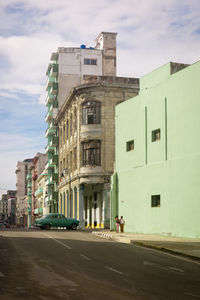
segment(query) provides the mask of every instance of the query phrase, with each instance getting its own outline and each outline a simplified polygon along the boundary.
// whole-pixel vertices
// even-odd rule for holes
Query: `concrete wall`
[[[118,193],[119,215],[123,215],[126,220],[126,231],[144,233],[191,237],[200,237],[200,220],[199,216],[200,206],[200,187],[199,183],[200,171],[200,141],[199,137],[200,121],[200,88],[199,84],[200,68],[200,61],[170,76],[171,64],[166,65],[142,78],[140,95],[117,106],[116,111],[116,170],[118,177]],[[160,207],[151,207],[151,195],[160,195]],[[161,136],[160,140],[152,142],[152,131],[160,128]],[[134,150],[126,152],[126,142],[134,139]]]

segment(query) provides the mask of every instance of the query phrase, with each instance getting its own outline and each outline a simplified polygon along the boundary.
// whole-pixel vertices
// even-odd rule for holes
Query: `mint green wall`
[[[170,76],[170,63],[143,77],[140,84],[140,95],[118,105],[116,109],[116,171],[118,178],[118,205],[119,215],[123,215],[126,221],[126,232],[169,234],[175,236],[200,237],[200,118],[200,61]],[[161,206],[151,208],[151,195],[157,195],[161,196]],[[151,142],[152,130],[161,129],[161,141]],[[134,139],[135,147],[133,151],[126,152],[126,142]]]

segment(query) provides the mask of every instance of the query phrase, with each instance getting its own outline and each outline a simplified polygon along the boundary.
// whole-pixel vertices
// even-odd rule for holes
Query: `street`
[[[43,230],[13,230],[9,229],[0,231],[0,300],[24,299],[28,300],[47,299],[134,299],[182,299],[200,299],[200,264],[186,259],[150,249],[145,248],[131,244],[125,244],[103,239],[86,232],[79,231],[57,230],[41,231]]]

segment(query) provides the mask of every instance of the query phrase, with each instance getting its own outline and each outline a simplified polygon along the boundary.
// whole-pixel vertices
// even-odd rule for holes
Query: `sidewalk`
[[[179,255],[200,261],[200,239],[184,238],[172,237],[157,235],[149,235],[129,233],[119,233],[108,231],[93,231],[92,234],[104,238],[113,240],[124,243],[132,243],[141,246],[146,247]]]

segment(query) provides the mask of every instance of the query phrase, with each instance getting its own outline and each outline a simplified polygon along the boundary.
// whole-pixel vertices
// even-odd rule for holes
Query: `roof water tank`
[[[79,47],[82,49],[85,49],[86,47],[87,46],[83,44]]]

